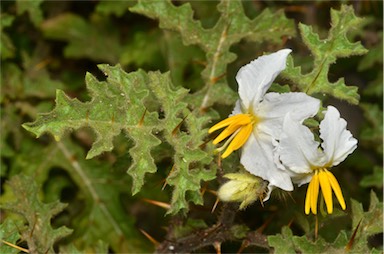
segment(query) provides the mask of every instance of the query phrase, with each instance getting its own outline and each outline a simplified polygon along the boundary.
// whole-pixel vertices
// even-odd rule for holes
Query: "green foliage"
[[[0,252],[3,253],[7,253],[11,254],[16,253],[14,254],[19,253],[19,250],[8,245],[3,242],[4,241],[11,244],[16,245],[16,243],[20,238],[19,229],[22,228],[22,225],[17,225],[14,220],[8,218],[4,220],[0,226],[0,240],[2,241],[0,244]]]
[[[40,6],[42,4],[43,0],[18,0],[16,1],[17,9],[17,14],[19,15],[25,13],[23,12],[28,12],[29,16],[29,17],[35,26],[39,26],[40,24],[43,20],[43,14],[41,9]]]
[[[339,7],[337,2],[299,3],[223,0],[219,2],[193,1],[100,1],[85,3],[77,1],[16,1],[2,3],[0,30],[1,72],[1,194],[0,253],[20,253],[6,243],[14,244],[33,253],[124,253],[173,252],[178,253],[211,252],[221,244],[221,252],[238,252],[241,244],[248,253],[344,253],[381,253],[382,211],[382,21],[376,11],[381,2],[364,2]],[[328,105],[328,95],[355,104],[360,100],[359,109],[346,104],[341,112],[358,141],[358,149],[343,163],[338,166],[338,179],[346,199],[353,198],[346,212],[336,209],[332,215],[318,216],[318,231],[315,217],[303,214],[305,188],[297,188],[288,196],[282,191],[283,203],[275,194],[262,206],[257,202],[239,213],[237,203],[216,203],[216,192],[223,183],[224,174],[238,172],[240,166],[237,152],[222,161],[216,156],[207,128],[230,113],[238,96],[234,76],[240,67],[265,52],[272,52],[281,48],[293,48],[286,71],[280,75],[269,91],[277,92],[304,91],[321,99],[323,107]],[[322,113],[314,119],[308,119],[303,123],[316,133]],[[152,237],[160,243],[153,247],[142,234]],[[167,211],[151,206],[161,200]],[[355,86],[346,86],[343,76],[348,83],[360,86],[359,95]],[[373,186],[378,195],[368,193]],[[370,50],[364,57],[358,57],[367,52],[361,45]],[[296,35],[296,24],[301,36]]]
[[[365,252],[369,252],[368,243],[368,239],[372,236],[383,232],[382,222],[383,220],[383,203],[379,201],[375,193],[371,190],[370,199],[370,204],[368,209],[369,210],[365,212],[361,204],[355,200],[351,200],[352,212],[353,215],[352,220],[352,228],[355,229],[359,226],[353,245],[351,250],[358,253]]]
[[[66,205],[58,201],[46,204],[41,202],[38,197],[39,190],[37,185],[34,181],[33,178],[22,175],[16,175],[8,183],[9,187],[12,191],[15,199],[13,202],[8,198],[4,198],[1,204],[2,209],[10,210],[22,216],[26,220],[28,227],[25,231],[21,232],[21,236],[28,244],[30,252],[35,253],[53,253],[53,245],[55,242],[68,235],[73,231],[64,226],[54,229],[51,226],[51,221],[52,217],[58,214],[64,209]]]
[[[292,22],[287,20],[281,11],[278,11],[273,13],[267,9],[257,16],[255,19],[251,20],[245,16],[240,1],[233,1],[225,0],[220,3],[217,8],[221,15],[213,28],[205,29],[201,26],[201,22],[193,19],[193,11],[190,5],[186,4],[176,7],[169,1],[147,1],[143,0],[129,10],[160,20],[160,28],[173,30],[179,32],[185,45],[198,45],[206,54],[206,66],[202,73],[205,84],[204,88],[194,95],[199,97],[198,104],[202,110],[216,103],[223,103],[234,104],[235,96],[228,86],[226,80],[221,76],[225,75],[227,65],[236,59],[236,55],[229,51],[231,46],[239,42],[243,39],[255,42],[269,41],[277,44],[282,36],[290,36],[294,35],[294,30]]]
[[[57,90],[56,107],[52,112],[40,115],[34,123],[22,125],[28,130],[34,133],[38,137],[47,132],[51,133],[58,142],[66,131],[71,129],[75,130],[84,127],[90,127],[96,135],[96,139],[87,155],[87,160],[113,149],[113,138],[118,135],[124,130],[136,145],[129,150],[133,162],[128,171],[134,180],[132,190],[133,194],[139,192],[144,183],[144,174],[156,172],[157,168],[151,155],[151,149],[160,144],[160,140],[152,133],[163,131],[165,139],[175,149],[174,165],[166,181],[169,185],[174,186],[171,214],[188,208],[186,196],[187,191],[190,195],[189,199],[197,204],[202,204],[202,198],[199,192],[200,188],[200,182],[213,179],[215,170],[205,170],[204,166],[210,163],[211,158],[199,148],[206,133],[203,127],[207,121],[208,117],[200,117],[196,115],[187,108],[187,104],[182,102],[188,91],[182,88],[175,90],[172,85],[168,74],[136,72],[127,74],[118,66],[99,65],[99,67],[107,77],[107,81],[99,81],[92,75],[88,73],[86,77],[87,88],[92,96],[91,101],[83,103],[75,99],[70,99],[61,91]],[[159,119],[157,112],[148,112],[145,104],[146,100],[151,102],[158,101],[158,109],[164,111],[164,119]],[[180,130],[180,126],[184,123],[189,133]],[[152,96],[155,98],[146,98]]]
[[[286,69],[283,73],[284,77],[291,80],[300,90],[310,94],[328,94],[339,99],[345,100],[353,104],[358,104],[360,96],[357,92],[357,87],[350,86],[346,86],[342,77],[335,83],[330,82],[328,78],[330,65],[335,63],[338,58],[342,58],[365,54],[368,51],[358,42],[352,43],[347,37],[347,33],[354,29],[357,29],[362,23],[362,19],[355,16],[353,8],[342,4],[341,11],[331,10],[331,28],[326,39],[320,39],[318,34],[314,32],[312,27],[304,24],[299,24],[300,33],[305,44],[311,52],[314,57],[313,70],[306,74],[302,74],[301,67],[294,67],[293,59],[290,56]]]
[[[118,33],[109,22],[109,20],[99,15],[92,15],[90,22],[81,17],[71,13],[66,13],[44,21],[41,27],[45,37],[51,39],[68,41],[68,44],[65,49],[64,53],[67,58],[81,58],[86,57],[98,61],[106,61],[112,63],[116,62],[121,52],[121,46],[118,40]],[[71,30],[67,28],[71,26]],[[88,46],[92,44],[92,48]]]
[[[368,211],[364,212],[362,205],[354,200],[352,200],[352,229],[349,235],[350,239],[348,239],[348,235],[344,230],[339,233],[333,243],[328,243],[321,237],[320,237],[314,241],[309,239],[307,235],[301,236],[297,236],[293,235],[292,230],[287,227],[283,227],[281,234],[267,237],[269,245],[273,247],[276,253],[293,253],[297,252],[304,253],[340,253],[345,251],[349,251],[352,253],[366,253],[370,252],[368,245],[368,238],[373,235],[383,232],[382,224],[376,222],[381,222],[383,218],[382,211],[383,207],[383,203],[379,201],[375,193],[372,190],[370,205]],[[353,237],[354,230],[357,230],[357,234]]]
[[[8,35],[4,32],[4,28],[8,27],[13,23],[14,19],[14,17],[8,14],[1,14],[0,19],[0,44],[1,60],[14,57],[15,51],[15,47],[12,42]]]

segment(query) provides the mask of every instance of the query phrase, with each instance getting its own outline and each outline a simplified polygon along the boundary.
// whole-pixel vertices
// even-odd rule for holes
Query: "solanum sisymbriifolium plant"
[[[31,2],[17,1],[2,4],[1,22],[2,102],[1,169],[1,253],[148,253],[235,252],[292,253],[380,252],[381,245],[376,242],[383,228],[375,222],[382,219],[381,171],[382,122],[377,119],[381,112],[382,82],[382,52],[379,16],[366,10],[380,9],[373,5],[341,5],[335,2],[310,3],[262,2],[223,0],[219,2],[132,1],[54,2],[40,0]],[[364,115],[357,115],[356,106],[364,109]]]

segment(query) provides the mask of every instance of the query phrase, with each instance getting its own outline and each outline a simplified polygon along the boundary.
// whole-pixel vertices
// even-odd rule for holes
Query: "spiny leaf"
[[[203,139],[207,134],[204,126],[210,118],[206,116],[198,117],[196,111],[191,112],[187,107],[188,105],[182,101],[187,94],[187,90],[180,88],[175,90],[172,85],[169,74],[163,75],[154,75],[157,73],[149,73],[149,85],[157,98],[161,103],[165,116],[162,121],[164,130],[164,134],[167,142],[173,146],[175,153],[173,158],[174,164],[172,171],[166,180],[168,184],[174,186],[170,213],[177,213],[178,211],[187,209],[189,200],[197,204],[202,204],[202,198],[200,194],[200,182],[210,180],[215,177],[215,169],[206,170],[205,166],[211,162],[211,157],[205,152],[201,150],[200,146],[203,142]],[[181,130],[181,125],[185,125],[187,132]],[[163,84],[161,87],[157,84]]]
[[[20,238],[19,230],[23,228],[23,226],[20,220],[18,221],[8,218],[6,218],[2,223],[0,226],[0,253],[7,253],[11,254],[15,253],[15,254],[19,253],[19,249],[10,246],[3,242],[4,240],[8,243],[16,245],[16,243]]]
[[[287,227],[283,227],[281,232],[283,233],[272,236],[268,236],[268,244],[272,247],[274,248],[274,253],[278,254],[281,253],[281,254],[288,253],[295,253],[295,249],[294,244],[292,239],[293,235],[292,231]]]
[[[289,36],[294,34],[293,23],[286,19],[283,12],[279,11],[272,13],[268,10],[263,11],[257,18],[251,20],[245,15],[240,1],[235,1],[223,0],[217,7],[221,15],[215,26],[210,29],[204,29],[199,21],[193,20],[193,10],[189,4],[184,4],[178,7],[174,6],[170,1],[146,1],[142,0],[129,10],[143,14],[154,19],[159,19],[161,28],[171,29],[180,33],[182,37],[183,41],[186,45],[198,45],[206,53],[207,63],[206,67],[202,73],[202,76],[205,82],[205,88],[196,93],[196,104],[200,105],[200,109],[204,109],[217,102],[222,103],[233,104],[236,97],[233,91],[229,88],[225,79],[221,78],[226,72],[227,65],[236,59],[236,55],[229,51],[230,47],[243,39],[260,42],[267,40],[275,43],[279,42],[282,36]],[[223,95],[229,96],[226,100],[222,100]]]
[[[133,179],[132,193],[137,193],[144,183],[145,174],[156,172],[157,168],[151,154],[151,149],[160,144],[160,140],[152,133],[162,131],[166,140],[174,149],[174,170],[167,179],[168,184],[174,186],[171,212],[175,213],[188,207],[188,200],[198,204],[202,204],[202,198],[200,194],[200,182],[213,179],[215,175],[214,167],[208,170],[207,166],[211,161],[211,157],[199,147],[208,133],[204,127],[211,117],[206,116],[199,116],[198,112],[189,110],[187,102],[182,102],[188,94],[188,90],[181,88],[175,89],[172,84],[168,73],[164,74],[157,72],[146,74],[142,71],[127,74],[118,66],[99,65],[99,67],[107,76],[107,80],[101,82],[90,74],[86,75],[87,87],[92,97],[91,101],[85,102],[69,98],[61,91],[57,90],[56,106],[54,110],[47,114],[41,114],[34,123],[24,124],[23,127],[39,136],[46,132],[52,133],[56,140],[60,140],[64,133],[69,130],[90,127],[96,133],[96,139],[86,158],[91,158],[103,152],[112,150],[114,137],[124,130],[130,138],[134,140],[135,145],[129,152],[133,160],[128,170]],[[153,109],[164,112],[164,119],[158,119],[158,112],[148,112],[146,102]]]
[[[367,245],[369,237],[373,235],[378,234],[383,232],[382,224],[383,218],[383,203],[379,201],[375,193],[371,190],[370,199],[370,203],[368,211],[365,212],[362,206],[362,204],[352,199],[351,201],[352,213],[352,229],[356,228],[359,222],[361,224],[358,231],[353,244],[351,248],[351,252],[361,253],[370,251]]]
[[[358,104],[360,96],[357,92],[357,87],[350,86],[346,86],[342,77],[337,82],[332,83],[328,80],[328,76],[330,65],[335,63],[337,58],[348,57],[355,55],[361,55],[368,52],[359,42],[352,43],[347,37],[347,33],[356,28],[362,25],[362,19],[355,16],[353,7],[342,5],[341,11],[331,10],[331,27],[327,39],[320,39],[318,35],[313,31],[312,27],[303,24],[299,24],[299,28],[304,42],[314,56],[314,68],[310,73],[302,75],[300,67],[294,67],[292,57],[288,58],[286,70],[282,73],[283,77],[289,79],[303,91],[308,94],[325,93],[354,104]]]
[[[12,177],[8,184],[15,196],[16,201],[2,204],[2,208],[14,212],[23,216],[28,223],[28,228],[22,232],[22,238],[26,240],[28,244],[28,247],[31,253],[53,253],[53,244],[57,241],[71,233],[73,231],[64,226],[56,229],[51,228],[51,218],[61,212],[66,206],[65,204],[58,202],[58,201],[46,204],[41,202],[38,197],[39,193],[39,189],[33,178],[25,175],[17,175]]]

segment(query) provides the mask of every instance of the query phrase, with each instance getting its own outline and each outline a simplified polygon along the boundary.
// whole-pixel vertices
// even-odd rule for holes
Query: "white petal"
[[[273,149],[272,138],[267,135],[262,134],[255,136],[256,135],[251,135],[246,143],[243,148],[240,161],[247,171],[255,175],[260,177],[269,182],[269,186],[275,186],[287,191],[293,191],[293,186],[290,177],[287,172],[277,168],[273,160]]]
[[[239,86],[239,93],[242,103],[247,111],[252,104],[257,104],[262,98],[276,77],[281,71],[285,69],[286,65],[286,59],[288,55],[291,51],[290,49],[284,49],[271,54],[262,56],[242,67],[238,72],[236,76],[237,81]]]
[[[283,127],[283,131],[281,135],[279,145],[276,152],[280,155],[280,159],[285,166],[291,171],[296,178],[301,178],[301,175],[311,173],[311,166],[321,166],[324,162],[324,154],[318,149],[319,143],[315,141],[312,132],[306,127],[298,122],[291,119],[290,114],[288,114],[285,118]]]
[[[262,102],[259,104],[257,109],[255,109],[255,114],[264,119],[260,124],[259,128],[263,131],[274,137],[278,139],[281,133],[283,123],[285,115],[289,112],[292,120],[302,123],[302,121],[309,117],[313,116],[318,112],[320,104],[319,100],[309,96],[304,93],[287,93],[283,94],[273,93],[267,93]]]
[[[344,119],[340,118],[340,114],[336,108],[332,106],[328,106],[327,111],[324,118],[320,124],[320,137],[323,141],[322,146],[327,157],[329,162],[334,166],[339,164],[341,162],[350,154],[357,148],[357,140],[352,136],[351,132],[346,129],[347,122]]]
[[[234,108],[232,112],[229,116],[232,116],[243,113],[242,111],[241,104],[240,100],[237,100]]]

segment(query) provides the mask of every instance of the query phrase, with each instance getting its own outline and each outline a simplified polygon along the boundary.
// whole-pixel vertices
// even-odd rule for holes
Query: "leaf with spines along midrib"
[[[140,70],[133,73],[127,74],[118,66],[99,65],[99,67],[107,76],[107,81],[99,81],[91,74],[87,72],[86,79],[86,84],[92,99],[87,102],[81,102],[76,99],[71,99],[67,96],[61,90],[57,90],[56,107],[49,113],[39,115],[35,122],[24,124],[23,127],[32,132],[38,137],[47,132],[51,133],[59,141],[66,131],[78,129],[84,127],[90,127],[96,135],[96,139],[87,155],[88,160],[104,152],[112,151],[113,147],[113,138],[125,130],[134,141],[136,145],[130,150],[133,161],[131,168],[135,168],[135,172],[140,172],[135,177],[133,192],[136,193],[141,186],[145,172],[156,172],[156,166],[150,152],[152,148],[161,142],[151,132],[158,127],[157,112],[146,112],[146,108],[144,102],[149,93],[146,86],[147,78],[146,74]],[[145,113],[145,117],[141,124],[141,119]]]
[[[331,95],[339,99],[345,100],[353,104],[358,104],[360,96],[357,92],[357,87],[353,86],[346,86],[343,77],[334,83],[332,83],[328,80],[328,76],[330,65],[335,63],[338,58],[367,54],[367,50],[358,42],[352,43],[347,37],[347,33],[359,26],[363,25],[362,19],[355,16],[352,6],[341,5],[341,11],[331,10],[331,28],[327,38],[323,40],[313,31],[312,27],[300,23],[299,27],[304,43],[310,50],[314,57],[314,68],[309,74],[301,74],[301,67],[294,67],[293,58],[289,56],[287,62],[287,68],[281,73],[282,77],[289,79],[302,91],[310,94],[322,93]]]
[[[224,76],[226,72],[227,65],[236,59],[236,55],[230,51],[231,46],[239,42],[243,39],[256,42],[267,41],[275,43],[281,42],[281,36],[291,36],[295,34],[294,26],[292,21],[286,19],[282,11],[276,11],[272,13],[269,9],[266,9],[254,19],[250,19],[245,15],[241,1],[225,0],[221,1],[217,8],[221,15],[214,27],[207,29],[203,28],[199,20],[193,20],[193,11],[189,3],[179,6],[175,6],[169,1],[150,1],[140,0],[130,11],[136,12],[147,16],[154,19],[159,19],[159,27],[176,31],[181,34],[184,44],[189,45],[198,45],[206,54],[207,63],[202,75],[205,82],[205,87],[196,93],[193,101],[203,109],[207,108],[215,103],[226,104],[232,104],[236,101],[236,96],[232,89],[229,88]]]
[[[210,156],[200,148],[207,133],[203,126],[210,120],[210,116],[200,116],[198,112],[190,110],[188,104],[183,101],[188,95],[188,91],[183,88],[174,88],[171,82],[169,73],[163,74],[156,72],[146,73],[139,71],[127,74],[118,66],[99,65],[99,67],[107,77],[107,81],[99,81],[91,74],[86,74],[86,83],[92,99],[86,102],[68,98],[62,91],[57,90],[56,107],[49,113],[39,115],[35,122],[24,124],[23,127],[39,136],[46,132],[52,133],[58,141],[67,131],[89,126],[96,135],[96,139],[87,155],[88,159],[107,151],[111,151],[113,147],[112,139],[123,131],[134,140],[134,145],[129,151],[133,161],[128,170],[133,179],[132,193],[137,193],[144,183],[145,173],[155,173],[157,169],[150,149],[160,144],[160,140],[152,132],[163,134],[165,139],[174,149],[174,169],[170,174],[167,180],[168,184],[174,187],[172,202],[170,213],[175,213],[188,207],[188,200],[201,205],[202,199],[200,192],[200,181],[213,179],[215,175],[215,169],[206,169],[211,160]],[[157,111],[164,111],[165,118],[160,120]],[[180,131],[181,125],[185,125],[187,130]],[[145,105],[148,100],[148,107]],[[152,111],[146,109],[150,107]]]
[[[13,177],[7,182],[9,186],[14,194],[16,200],[13,202],[2,203],[0,208],[20,214],[28,223],[28,227],[21,232],[22,239],[26,241],[30,252],[33,253],[54,253],[53,246],[55,242],[72,233],[72,230],[64,226],[54,229],[51,227],[51,219],[65,208],[67,204],[60,203],[59,201],[48,203],[42,203],[39,199],[39,189],[36,183],[32,177],[21,174]]]

